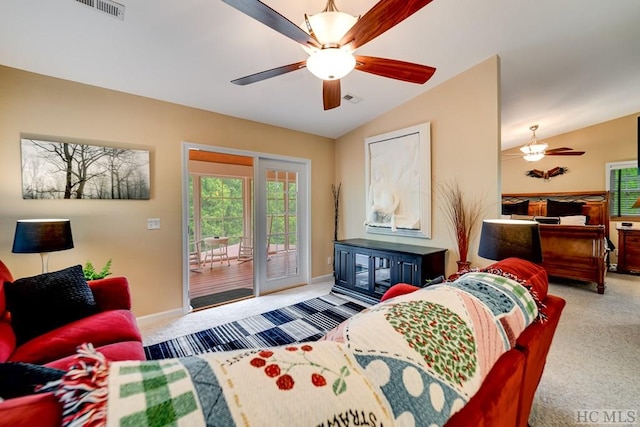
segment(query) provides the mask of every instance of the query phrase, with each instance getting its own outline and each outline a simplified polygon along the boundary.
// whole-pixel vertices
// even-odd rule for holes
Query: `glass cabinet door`
[[[355,253],[355,281],[354,283],[355,287],[366,290],[370,290],[369,279],[369,254]]]
[[[381,294],[385,292],[391,285],[391,259],[388,257],[378,255],[373,257],[374,268],[373,275],[374,287],[373,291],[376,293]]]

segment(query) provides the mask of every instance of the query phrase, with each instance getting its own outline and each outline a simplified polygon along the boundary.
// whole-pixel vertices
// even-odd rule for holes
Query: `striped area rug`
[[[318,340],[334,327],[367,307],[366,303],[356,303],[335,294],[330,294],[264,313],[156,344],[151,345],[144,348],[147,359],[152,360],[187,356],[201,353],[282,345],[293,343]]]

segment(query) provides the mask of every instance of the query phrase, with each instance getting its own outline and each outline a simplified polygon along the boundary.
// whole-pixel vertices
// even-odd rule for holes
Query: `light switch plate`
[[[148,218],[147,221],[147,229],[149,230],[153,230],[160,229],[160,218]]]

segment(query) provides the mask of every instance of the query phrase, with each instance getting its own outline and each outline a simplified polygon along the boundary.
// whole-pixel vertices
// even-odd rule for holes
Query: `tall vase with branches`
[[[441,197],[442,205],[441,207],[450,226],[455,243],[458,256],[458,271],[469,269],[470,264],[468,257],[469,249],[481,220],[483,209],[482,200],[480,197],[474,198],[467,198],[458,181],[451,182],[440,184],[438,189]]]
[[[331,186],[334,202],[334,241],[338,241],[338,236],[339,214],[340,194],[341,190],[341,182],[337,186],[333,183]]]

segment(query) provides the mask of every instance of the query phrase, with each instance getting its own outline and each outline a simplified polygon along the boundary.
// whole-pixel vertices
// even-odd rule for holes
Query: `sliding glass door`
[[[256,235],[261,243],[256,246],[256,274],[258,278],[258,292],[262,294],[309,282],[308,274],[309,268],[307,244],[308,180],[308,165],[302,162],[259,158],[258,164],[256,184]]]
[[[310,282],[309,182],[310,160],[270,156],[266,154],[188,143],[183,144],[184,173],[183,178],[183,229],[184,271],[183,310],[188,313],[196,295],[194,286],[190,293],[190,283],[203,282],[205,276],[215,275],[225,292],[250,270],[248,287],[256,296]],[[211,244],[226,238],[225,257],[213,257]],[[201,244],[199,252],[197,242]]]

